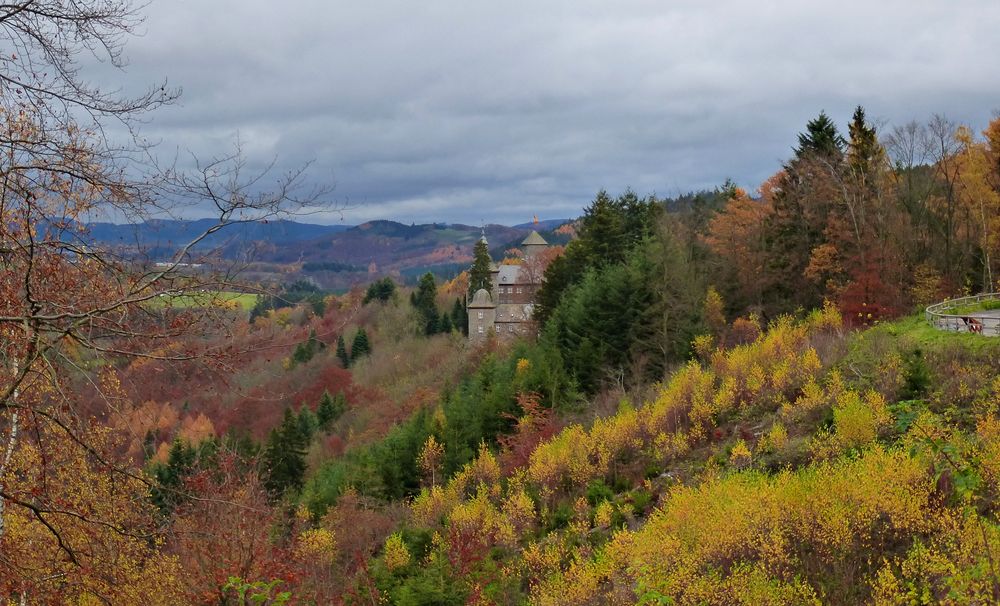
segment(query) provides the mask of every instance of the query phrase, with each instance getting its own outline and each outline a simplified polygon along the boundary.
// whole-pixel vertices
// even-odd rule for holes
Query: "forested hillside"
[[[141,30],[142,16],[130,3],[39,1],[0,8],[0,406],[0,601],[11,604],[398,604],[402,605],[495,604],[999,604],[1000,589],[1000,337],[935,329],[920,312],[931,301],[1000,289],[1000,117],[981,130],[943,118],[877,128],[859,106],[848,125],[837,125],[823,112],[803,126],[789,158],[763,184],[733,184],[671,198],[602,189],[568,225],[547,224],[554,246],[523,259],[515,248],[527,228],[491,227],[492,252],[474,227],[371,222],[333,236],[309,229],[287,247],[266,286],[240,273],[240,263],[201,266],[200,251],[233,230],[247,236],[293,228],[279,221],[313,212],[338,212],[325,187],[307,187],[305,167],[275,176],[269,163],[255,173],[241,149],[164,167],[139,132],[152,111],[178,98],[164,83],[131,98],[83,79],[81,52],[123,68],[122,39]],[[468,339],[468,295],[488,282],[492,263],[504,261],[543,276],[523,337]],[[157,263],[139,262],[119,244],[101,245],[85,229],[96,215],[153,223],[189,205],[216,213]],[[302,273],[364,273],[372,281],[335,292]],[[444,282],[426,269],[450,262],[471,268]],[[366,256],[397,265],[398,277],[362,269]]]

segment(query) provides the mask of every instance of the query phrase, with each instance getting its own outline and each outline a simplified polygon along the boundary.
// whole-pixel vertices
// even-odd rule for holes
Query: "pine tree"
[[[580,241],[585,244],[586,262],[593,265],[602,265],[616,263],[622,261],[627,250],[624,228],[624,218],[620,205],[608,195],[606,191],[601,190],[589,207],[585,208],[585,213],[581,220],[582,225]]]
[[[396,289],[396,284],[391,278],[386,277],[372,283],[367,290],[363,302],[364,306],[373,301],[387,302],[394,296]]]
[[[806,126],[806,132],[799,134],[799,147],[795,150],[796,156],[801,157],[810,152],[814,152],[829,156],[841,156],[846,141],[839,133],[835,123],[822,110],[818,117],[808,122]]]
[[[346,408],[346,399],[341,391],[336,399],[331,396],[329,392],[325,390],[321,398],[317,408],[317,421],[319,429],[325,432],[329,432],[334,422],[342,415]]]
[[[370,354],[370,344],[366,332],[363,328],[359,328],[355,335],[351,349],[351,362],[353,363],[362,357]]]
[[[411,297],[411,301],[420,315],[423,325],[424,333],[428,335],[435,334],[439,328],[439,314],[436,305],[436,296],[437,294],[435,280],[433,274],[429,272],[422,276],[417,289]]]
[[[316,416],[307,404],[303,403],[299,411],[298,418],[299,433],[303,436],[306,446],[310,442],[318,426],[318,420]]]
[[[318,339],[315,329],[312,329],[306,342],[298,344],[293,352],[292,359],[297,364],[305,363],[311,360],[319,350],[326,346]]]
[[[460,298],[456,298],[455,302],[452,308],[451,315],[451,320],[454,327],[465,335],[468,335],[468,318],[467,311]]]
[[[156,484],[151,491],[151,498],[164,514],[169,514],[175,506],[183,501],[183,495],[181,491],[184,481],[193,471],[197,457],[196,450],[187,442],[178,437],[173,442],[169,451],[166,463],[157,464],[153,471]]]
[[[277,498],[290,489],[298,490],[302,487],[305,470],[305,451],[306,441],[300,430],[298,419],[290,408],[286,408],[281,425],[271,430],[263,454],[264,476],[264,485],[273,498]]]
[[[474,246],[474,256],[473,263],[469,271],[469,285],[468,296],[470,300],[479,289],[485,289],[489,291],[492,289],[491,260],[488,249],[488,244],[484,235]]]
[[[451,320],[451,316],[445,313],[440,315],[438,326],[438,332],[447,334],[453,332],[453,326]]]
[[[347,353],[345,341],[343,335],[338,336],[336,354],[341,363],[343,368],[349,368],[351,360]]]

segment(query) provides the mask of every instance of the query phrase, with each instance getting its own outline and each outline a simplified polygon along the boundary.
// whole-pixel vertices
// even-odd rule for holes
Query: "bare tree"
[[[140,8],[127,0],[23,0],[0,6],[0,240],[0,541],[4,538],[5,507],[26,507],[62,547],[59,520],[71,514],[59,508],[59,486],[21,485],[11,471],[20,444],[26,439],[45,465],[46,436],[58,432],[108,472],[146,481],[126,464],[114,460],[88,440],[88,420],[77,411],[83,399],[97,399],[112,408],[117,405],[112,370],[123,359],[139,356],[178,360],[219,355],[210,349],[160,347],[180,335],[202,330],[225,314],[211,305],[176,311],[156,303],[184,293],[223,289],[234,281],[230,271],[192,273],[183,270],[205,239],[230,225],[282,216],[323,206],[328,187],[306,188],[304,167],[275,177],[273,164],[252,172],[241,150],[205,161],[195,159],[192,171],[158,168],[137,129],[148,112],[174,100],[179,92],[160,84],[133,98],[88,84],[81,72],[81,58],[88,55],[118,67],[124,66],[123,43],[141,23]],[[216,219],[209,228],[179,247],[166,263],[147,264],[89,241],[84,225],[96,213],[111,211],[124,218],[144,219],[185,201],[211,209]],[[130,531],[111,520],[92,520],[126,534]],[[84,568],[73,548],[66,547],[71,560]],[[5,560],[0,556],[1,578]]]

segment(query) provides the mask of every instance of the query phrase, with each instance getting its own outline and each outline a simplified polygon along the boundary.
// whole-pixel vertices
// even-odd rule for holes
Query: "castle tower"
[[[548,243],[540,235],[537,231],[534,230],[522,241],[521,245],[525,258],[532,258],[547,247]]]
[[[468,315],[469,341],[478,342],[483,340],[489,335],[491,331],[495,331],[496,307],[490,292],[485,289],[479,289],[474,295],[472,300],[467,307]]]

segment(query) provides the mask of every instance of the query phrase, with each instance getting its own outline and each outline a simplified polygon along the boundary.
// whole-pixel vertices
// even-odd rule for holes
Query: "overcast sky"
[[[142,36],[127,42],[128,73],[117,75],[128,89],[166,79],[184,89],[180,103],[157,112],[145,131],[167,151],[186,148],[203,155],[225,151],[238,131],[251,158],[260,163],[276,156],[285,168],[311,160],[310,179],[335,183],[334,200],[360,206],[343,216],[346,224],[381,218],[410,222],[517,223],[539,218],[576,217],[599,189],[668,195],[719,185],[728,177],[751,190],[781,166],[807,121],[825,109],[843,129],[855,106],[862,103],[871,117],[897,124],[938,112],[982,130],[1000,104],[1000,2],[993,0],[786,2],[677,0],[596,2],[367,1],[152,0]],[[311,217],[311,222],[340,222],[340,216]]]

